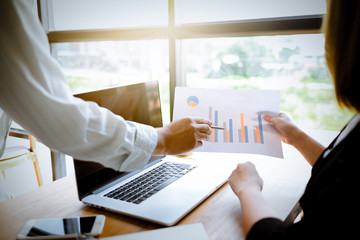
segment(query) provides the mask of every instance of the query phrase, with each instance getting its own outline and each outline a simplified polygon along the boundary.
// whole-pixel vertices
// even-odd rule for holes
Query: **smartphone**
[[[78,235],[83,235],[96,236],[101,234],[104,225],[105,219],[105,215],[96,215],[92,216],[87,216],[67,218],[51,218],[37,219],[29,220],[18,234],[17,239],[69,239],[73,238],[76,239]]]

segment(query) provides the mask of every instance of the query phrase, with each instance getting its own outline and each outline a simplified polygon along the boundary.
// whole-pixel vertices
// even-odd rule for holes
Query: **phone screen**
[[[27,235],[28,237],[43,236],[58,236],[73,235],[79,233],[79,232],[83,234],[90,233],[93,227],[96,217],[97,216],[90,216],[88,217],[69,218],[49,219],[43,219],[36,220],[34,224],[30,230]]]

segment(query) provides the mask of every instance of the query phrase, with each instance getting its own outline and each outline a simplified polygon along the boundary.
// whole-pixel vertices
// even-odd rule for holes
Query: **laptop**
[[[74,159],[74,163],[79,200],[88,205],[127,215],[166,226],[173,226],[227,181],[230,172],[228,168],[223,168],[214,161],[207,159],[186,159],[173,156],[164,156],[160,157],[152,157],[144,169],[128,172],[120,172],[97,163],[84,160]],[[74,95],[87,101],[93,101],[128,120],[150,125],[156,127],[162,127],[162,120],[159,89],[157,81],[139,83]]]

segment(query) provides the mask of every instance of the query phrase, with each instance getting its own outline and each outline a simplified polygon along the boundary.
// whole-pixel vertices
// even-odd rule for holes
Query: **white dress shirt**
[[[84,101],[73,97],[68,84],[58,62],[52,58],[47,37],[33,9],[34,1],[28,0],[0,0],[0,108],[11,118],[50,148],[54,149],[78,159],[96,161],[108,167],[123,171],[141,168],[148,162],[157,144],[157,131],[152,127],[127,121],[106,109],[100,107],[94,103]],[[4,128],[0,133],[7,133]],[[0,136],[2,140],[4,136]]]

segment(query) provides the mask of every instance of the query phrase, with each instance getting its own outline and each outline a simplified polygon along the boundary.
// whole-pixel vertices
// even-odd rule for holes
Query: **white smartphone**
[[[51,218],[37,219],[29,220],[18,234],[17,239],[69,239],[73,238],[76,239],[80,235],[96,236],[101,234],[104,225],[105,219],[105,215],[95,215],[93,216],[88,216],[65,218]]]

